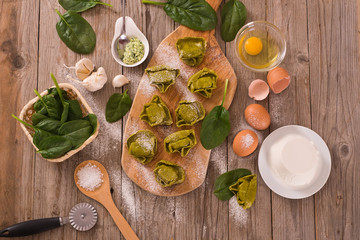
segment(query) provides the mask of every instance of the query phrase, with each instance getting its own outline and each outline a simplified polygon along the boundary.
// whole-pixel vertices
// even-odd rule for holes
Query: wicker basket
[[[89,106],[78,90],[74,86],[70,84],[64,83],[59,84],[60,88],[66,91],[69,98],[78,100],[79,102],[84,116],[88,115],[89,113],[93,113],[92,109]],[[98,134],[99,126],[99,121],[97,121],[97,128],[95,132],[78,148],[74,150],[71,150],[64,155],[58,158],[52,159],[46,159],[47,161],[52,162],[60,162],[64,161],[81,150],[95,139]],[[32,114],[35,113],[34,107],[34,103],[40,99],[37,97],[28,102],[21,111],[19,118],[27,123],[32,124]],[[20,124],[24,132],[29,140],[36,150],[39,150],[33,143],[33,138],[34,130],[22,124]],[[40,94],[42,96],[49,94],[48,93],[47,89]]]

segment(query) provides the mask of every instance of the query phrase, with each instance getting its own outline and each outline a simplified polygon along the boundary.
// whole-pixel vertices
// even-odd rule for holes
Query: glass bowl
[[[254,21],[250,22],[242,27],[237,34],[235,39],[236,49],[237,56],[242,65],[251,70],[258,72],[263,72],[268,71],[278,66],[283,60],[285,56],[286,52],[286,41],[284,36],[282,32],[274,25],[268,22],[264,21]],[[254,37],[261,39],[262,45],[262,49],[259,54],[253,55],[248,54],[245,48],[245,44],[249,38]]]

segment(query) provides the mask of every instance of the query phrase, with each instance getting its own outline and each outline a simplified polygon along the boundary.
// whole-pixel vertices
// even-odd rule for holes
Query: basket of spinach
[[[58,84],[53,74],[50,74],[56,86],[49,89],[40,94],[37,90],[33,90],[38,97],[31,100],[23,109],[20,114],[20,118],[12,115],[15,119],[22,123],[21,127],[38,152],[47,160],[53,162],[62,162],[81,150],[87,145],[94,140],[98,133],[99,124],[96,116],[76,88],[68,83]]]

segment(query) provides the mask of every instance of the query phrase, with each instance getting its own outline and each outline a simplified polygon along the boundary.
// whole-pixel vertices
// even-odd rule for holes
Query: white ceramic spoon
[[[147,57],[149,53],[149,44],[147,39],[145,36],[139,29],[131,17],[126,16],[125,24],[126,30],[126,34],[129,39],[132,37],[137,37],[144,45],[144,55],[142,59],[138,62],[132,65],[125,64],[120,58],[117,51],[118,40],[121,34],[121,32],[123,21],[123,17],[118,18],[115,25],[115,33],[112,41],[111,48],[112,55],[115,60],[120,64],[123,66],[128,67],[134,67],[139,65],[143,62],[144,62]]]

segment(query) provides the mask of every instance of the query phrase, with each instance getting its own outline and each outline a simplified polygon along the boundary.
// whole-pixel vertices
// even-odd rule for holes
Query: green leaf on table
[[[224,103],[227,90],[228,80],[226,80],[224,94],[222,102],[220,106],[215,106],[211,111],[204,119],[201,127],[200,136],[201,143],[204,148],[209,150],[214,148],[220,145],[224,142],[230,131],[229,112],[223,107],[223,103]]]
[[[77,53],[83,54],[87,54],[92,53],[94,49],[96,44],[96,36],[94,31],[90,24],[86,20],[73,10],[70,10],[63,15],[57,10],[56,11],[60,18],[59,22],[56,25],[56,29],[59,36],[64,43],[73,51]]]
[[[236,35],[240,29],[245,24],[247,16],[247,12],[246,8],[244,4],[238,0],[229,0],[228,2],[224,4],[224,6],[221,11],[221,20],[222,18],[221,26],[221,36],[224,41],[229,42],[234,40],[236,36]]]
[[[101,5],[105,5],[111,7],[112,7],[112,5],[107,3],[102,2],[98,0],[59,0],[59,4],[65,9],[68,10],[72,10],[78,12],[82,12],[94,7],[99,4]]]
[[[234,193],[230,191],[229,187],[237,182],[238,179],[248,175],[251,175],[251,171],[247,169],[245,169],[239,168],[241,169],[236,169],[225,173],[221,175],[216,179],[214,187],[214,193],[218,199],[223,200],[221,201],[229,200],[233,195],[234,197]]]
[[[168,2],[160,2],[154,1],[142,0],[142,3],[149,4],[160,5],[164,5],[164,10],[168,16],[176,22],[195,30],[204,31],[211,30],[215,28],[217,24],[217,16],[215,10],[204,0],[168,0]]]
[[[38,147],[39,149],[38,153],[40,153],[44,158],[51,159],[57,158],[64,155],[66,153],[72,148],[72,143],[64,137],[62,136],[47,136],[49,137],[45,137],[39,142]]]
[[[132,101],[126,90],[125,92],[121,94],[117,93],[113,94],[109,99],[106,106],[105,116],[107,121],[110,122],[115,122],[121,119],[130,109],[132,105]]]

